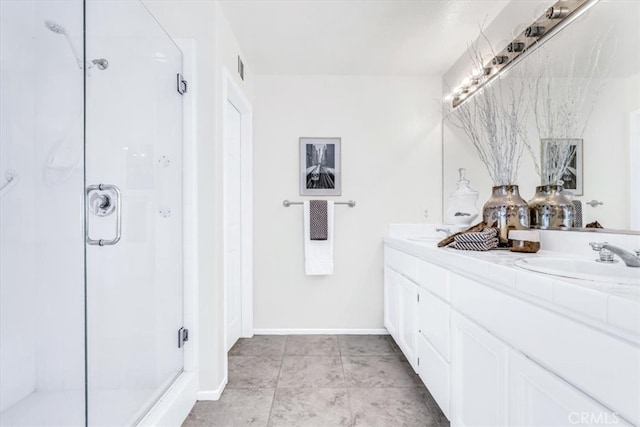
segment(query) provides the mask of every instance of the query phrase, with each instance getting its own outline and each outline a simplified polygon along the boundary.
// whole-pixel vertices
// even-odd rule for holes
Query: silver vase
[[[574,226],[575,214],[575,206],[563,191],[562,185],[544,185],[536,187],[536,193],[533,198],[529,201],[529,205],[531,220],[531,227],[543,229],[554,228],[569,228]]]
[[[500,241],[502,246],[508,244],[508,233],[510,229],[524,229],[529,228],[530,223],[529,208],[527,203],[519,194],[519,187],[516,185],[493,186],[491,198],[485,204],[483,208],[483,220],[487,226],[491,227],[498,228]]]

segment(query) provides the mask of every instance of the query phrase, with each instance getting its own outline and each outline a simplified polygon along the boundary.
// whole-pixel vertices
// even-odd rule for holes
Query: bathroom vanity
[[[518,260],[529,258],[569,257],[581,261],[594,260],[597,254],[589,249],[588,242],[606,237],[615,240],[616,236],[600,236],[593,233],[542,232],[542,252],[530,255],[506,251],[468,252],[436,247],[436,239],[410,237],[410,228],[394,229],[393,225],[385,243],[384,324],[453,426],[504,425],[533,426],[577,425],[640,425],[640,286],[631,283],[622,285],[595,280],[574,279],[524,270],[514,265]],[[636,244],[640,236],[617,236],[625,244]]]

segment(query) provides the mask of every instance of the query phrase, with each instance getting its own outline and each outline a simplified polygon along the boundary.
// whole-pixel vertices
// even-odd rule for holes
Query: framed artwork
[[[341,144],[341,138],[318,138],[302,137],[300,140],[300,194],[304,196],[337,196],[341,195],[341,158],[340,154]]]
[[[573,152],[567,167],[562,177],[564,189],[572,192],[575,196],[579,196],[583,195],[583,139],[568,139],[561,142],[568,141]],[[543,163],[547,161],[553,148],[560,141],[553,139],[543,139],[541,147],[542,151],[541,155],[541,159]]]

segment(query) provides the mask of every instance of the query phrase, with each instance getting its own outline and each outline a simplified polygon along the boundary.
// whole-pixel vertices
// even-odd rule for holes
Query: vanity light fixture
[[[512,41],[507,47],[507,51],[511,53],[516,53],[524,51],[525,47],[525,43],[518,41]]]
[[[450,102],[454,109],[485,85],[507,70],[513,65],[525,57],[532,48],[556,33],[600,0],[559,0],[545,11],[540,17],[522,31],[515,35],[514,39],[492,57],[471,73],[470,77],[466,77],[458,88],[445,97],[445,102]]]
[[[545,32],[545,26],[533,25],[526,28],[525,32],[525,36],[529,38],[536,37],[541,37]]]
[[[492,63],[494,66],[497,65],[505,64],[509,59],[509,57],[504,55],[498,55],[493,58]]]
[[[546,19],[559,19],[563,18],[567,16],[569,12],[567,8],[562,6],[553,6],[549,8],[548,8],[545,14]]]

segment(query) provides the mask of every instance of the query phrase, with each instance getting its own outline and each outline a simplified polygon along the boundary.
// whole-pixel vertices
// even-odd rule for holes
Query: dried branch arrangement
[[[565,171],[576,154],[576,147],[572,140],[582,138],[605,81],[605,77],[610,70],[611,61],[604,61],[602,57],[605,37],[599,37],[589,53],[586,66],[584,61],[579,61],[576,52],[568,52],[561,57],[549,54],[547,47],[543,45],[527,59],[530,70],[536,70],[539,78],[531,82],[530,91],[535,99],[533,108],[539,140],[549,140],[547,152],[543,154],[532,148],[531,143],[526,146],[532,157],[541,180],[541,185],[559,184]],[[612,55],[613,51],[608,49],[608,54]]]
[[[531,83],[527,80],[531,77],[525,67],[514,67],[508,73],[508,78],[502,75],[483,87],[457,107],[448,117],[452,124],[462,130],[472,143],[485,166],[495,186],[517,184],[518,171],[523,152],[526,145],[526,120],[532,104],[530,95]],[[483,67],[483,57],[478,47],[481,39],[491,46],[481,29],[481,36],[476,43],[470,46],[469,51],[475,67],[479,69]],[[494,57],[493,48],[489,47]]]

